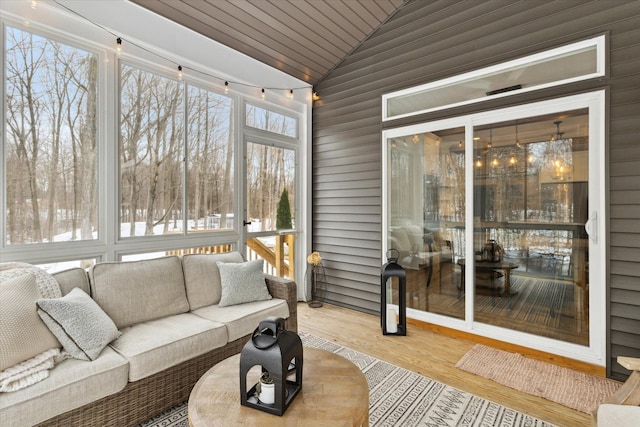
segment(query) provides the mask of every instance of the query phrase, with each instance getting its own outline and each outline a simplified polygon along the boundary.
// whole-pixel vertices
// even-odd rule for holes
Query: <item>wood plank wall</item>
[[[381,132],[384,127],[381,120],[381,94],[436,80],[602,34],[608,35],[609,77],[537,92],[397,121],[391,127],[436,119],[604,88],[609,91],[608,118],[608,196],[610,200],[608,291],[608,376],[622,379],[629,373],[614,362],[618,355],[640,356],[640,24],[640,1],[598,0],[457,1],[451,0],[429,1],[411,0],[315,87],[321,97],[315,103],[313,113],[313,250],[320,251],[327,269],[327,302],[376,314],[379,309],[380,267],[384,261],[381,256]]]

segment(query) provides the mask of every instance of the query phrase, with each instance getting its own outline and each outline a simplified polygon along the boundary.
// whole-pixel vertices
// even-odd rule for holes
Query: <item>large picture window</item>
[[[161,235],[190,232],[234,229],[233,200],[233,102],[231,98],[202,88],[128,65],[121,65],[121,87],[120,186],[121,201],[120,212],[122,237]]]
[[[23,30],[7,26],[5,30],[5,155],[4,159],[6,203],[6,244],[11,245],[97,239],[98,231],[98,201],[96,188],[97,158],[97,129],[96,110],[98,69],[96,54]]]

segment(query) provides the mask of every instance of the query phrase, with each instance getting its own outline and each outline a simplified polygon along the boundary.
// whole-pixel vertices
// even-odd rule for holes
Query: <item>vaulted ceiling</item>
[[[407,0],[129,0],[132,2],[227,46],[310,84],[314,85],[324,77],[381,25],[393,15]]]

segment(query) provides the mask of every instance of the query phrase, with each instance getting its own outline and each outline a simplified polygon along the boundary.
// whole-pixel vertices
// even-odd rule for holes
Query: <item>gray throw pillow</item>
[[[260,259],[242,263],[230,263],[216,262],[220,273],[221,287],[221,298],[219,304],[220,307],[235,305],[255,301],[268,300],[272,299],[267,287],[263,270],[263,264],[264,260]]]
[[[38,313],[45,323],[62,344],[65,350],[74,358],[82,360],[95,360],[106,346],[121,335],[115,324],[93,299],[79,288],[75,288],[64,297],[55,299],[41,299],[37,300]]]

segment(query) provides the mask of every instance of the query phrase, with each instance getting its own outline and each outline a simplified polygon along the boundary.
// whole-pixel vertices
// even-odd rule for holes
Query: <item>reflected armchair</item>
[[[399,264],[407,270],[408,278],[412,276],[412,271],[416,272],[420,275],[427,275],[422,279],[428,288],[434,280],[439,289],[440,271],[441,262],[439,248],[433,232],[418,225],[409,224],[404,226],[396,227],[392,228],[389,235],[389,247],[399,250]]]

